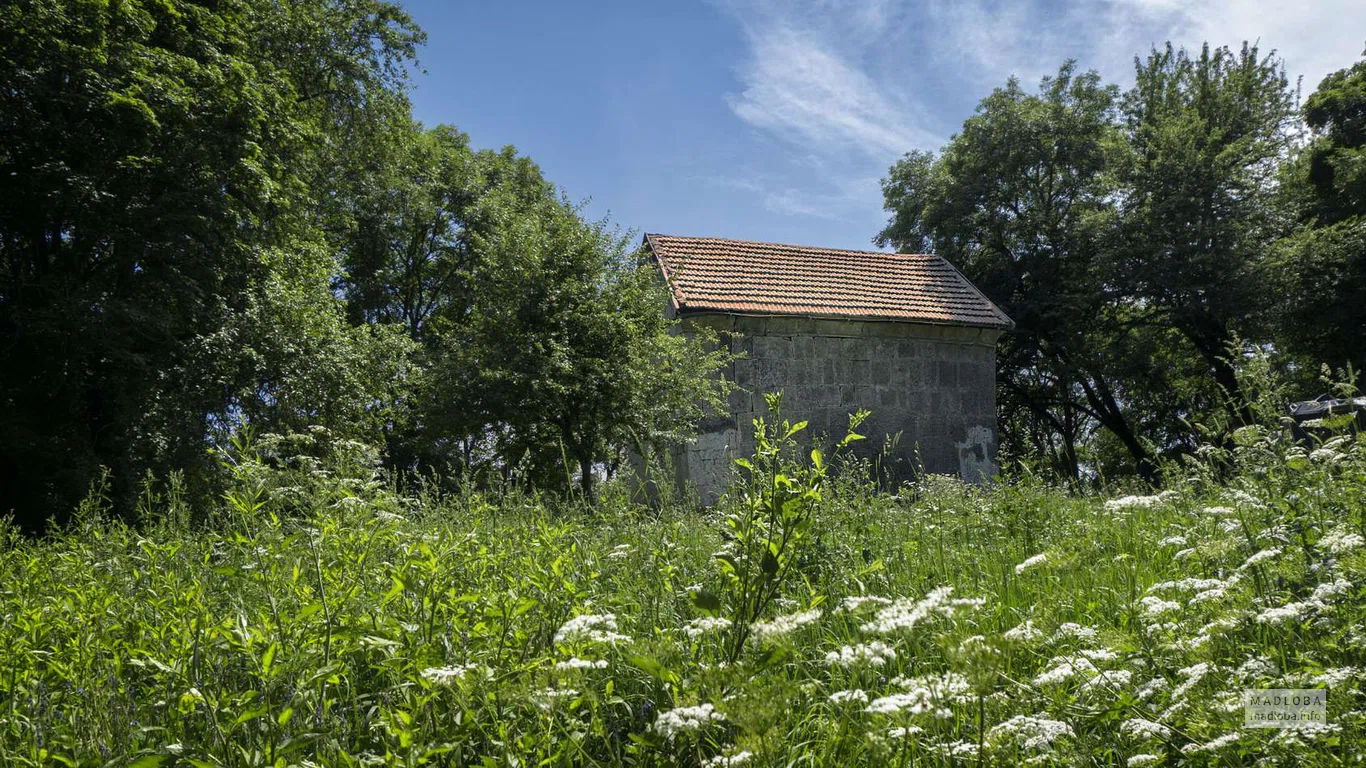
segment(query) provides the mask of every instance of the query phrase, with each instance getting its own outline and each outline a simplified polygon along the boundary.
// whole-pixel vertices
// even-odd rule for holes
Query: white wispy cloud
[[[967,116],[964,93],[978,99],[1013,75],[1029,87],[1071,58],[1123,87],[1132,81],[1134,59],[1168,40],[1193,49],[1207,41],[1236,48],[1246,39],[1282,56],[1291,80],[1303,75],[1305,93],[1311,92],[1325,73],[1353,64],[1366,44],[1366,2],[1359,0],[943,0],[714,0],[742,31],[747,53],[736,69],[736,89],[725,96],[732,113],[747,127],[774,141],[780,159],[734,182],[754,191],[767,210],[790,215],[868,221],[878,215],[880,200],[876,181],[896,158],[908,150],[939,148]]]

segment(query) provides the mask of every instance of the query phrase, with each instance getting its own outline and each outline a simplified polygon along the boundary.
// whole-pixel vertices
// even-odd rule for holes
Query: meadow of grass
[[[981,489],[934,477],[891,493],[824,468],[831,459],[797,450],[779,423],[738,474],[739,488],[714,509],[636,504],[617,486],[593,507],[521,493],[400,491],[379,476],[369,449],[318,435],[224,455],[233,476],[220,510],[191,524],[173,483],[150,495],[136,529],[107,520],[93,497],[72,529],[37,541],[6,530],[0,554],[0,764],[169,766],[662,765],[1336,765],[1362,761],[1366,596],[1366,445],[1351,435],[1304,447],[1272,429],[1243,428],[1233,444],[1205,447],[1189,464],[1168,469],[1166,490],[1088,496],[1022,478]],[[1328,688],[1328,725],[1294,730],[1244,729],[1241,693],[1245,688]]]

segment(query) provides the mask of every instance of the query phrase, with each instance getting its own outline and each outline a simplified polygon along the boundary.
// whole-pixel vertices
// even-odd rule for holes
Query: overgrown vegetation
[[[1125,91],[1069,63],[1031,92],[1014,79],[984,98],[958,134],[939,152],[912,151],[892,168],[882,187],[889,220],[877,241],[908,251],[931,250],[954,262],[1016,321],[1017,328],[1001,340],[998,362],[1003,450],[1007,455],[1080,481],[1134,474],[1152,480],[1162,459],[1188,454],[1198,443],[1192,424],[1225,415],[1231,429],[1250,418],[1235,408],[1243,401],[1232,360],[1269,349],[1299,400],[1319,396],[1319,365],[1362,367],[1361,345],[1351,340],[1366,331],[1359,296],[1366,279],[1361,222],[1366,213],[1360,160],[1366,140],[1361,118],[1366,89],[1366,64],[1327,76],[1300,110],[1299,93],[1276,56],[1249,44],[1188,51],[1168,45],[1135,60],[1132,86]]]
[[[1274,427],[1243,426],[1230,444],[1206,445],[1165,473],[1172,485],[1157,494],[1088,498],[1023,478],[985,489],[934,476],[890,496],[847,467],[831,476],[824,456],[799,451],[800,425],[776,416],[757,428],[759,453],[741,465],[733,492],[715,510],[638,508],[614,485],[593,512],[524,491],[399,492],[381,477],[376,451],[323,433],[240,444],[219,457],[232,478],[208,528],[192,528],[175,482],[145,493],[143,531],[109,519],[98,493],[81,506],[72,529],[43,542],[7,530],[0,558],[0,641],[7,650],[0,676],[0,758],[8,765],[376,766],[455,765],[820,765],[1231,765],[1264,759],[1298,765],[1346,765],[1366,744],[1361,662],[1366,647],[1366,444],[1347,424],[1321,425],[1322,443],[1305,447]],[[1290,731],[1243,729],[1241,691],[1250,687],[1328,688],[1329,724]]]

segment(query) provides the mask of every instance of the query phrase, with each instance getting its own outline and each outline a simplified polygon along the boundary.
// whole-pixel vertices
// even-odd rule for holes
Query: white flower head
[[[795,631],[820,619],[822,615],[821,609],[814,609],[807,611],[779,616],[769,620],[756,622],[751,625],[751,632],[757,642],[772,642],[786,637]]]
[[[574,617],[559,628],[554,637],[554,643],[561,644],[578,642],[597,643],[616,643],[620,641],[630,641],[630,637],[619,633],[615,614],[585,614]]]
[[[896,658],[896,652],[891,646],[879,641],[874,641],[870,643],[851,646],[843,646],[838,652],[834,651],[827,653],[826,658],[827,663],[848,668],[861,665],[879,667]]]
[[[576,657],[555,663],[555,669],[559,671],[573,671],[593,669],[604,669],[608,667],[608,662],[602,659],[596,660],[589,660]]]
[[[961,611],[976,609],[984,605],[985,600],[981,598],[952,598],[953,587],[944,586],[932,590],[925,598],[918,600],[902,598],[879,610],[872,620],[861,627],[864,632],[876,634],[884,634],[913,628],[922,621],[936,617],[951,618]]]
[[[1059,739],[1075,737],[1072,727],[1065,722],[1038,717],[1018,715],[993,727],[988,733],[988,739],[996,744],[1013,743],[1031,751],[1043,751],[1051,748]]]
[[[1015,566],[1015,573],[1019,575],[1036,566],[1044,563],[1047,559],[1046,553],[1041,553],[1028,558]]]
[[[830,695],[828,699],[831,703],[838,704],[853,703],[866,704],[869,700],[866,692],[860,689],[838,691]]]
[[[1121,732],[1141,740],[1152,739],[1167,739],[1171,734],[1171,729],[1163,724],[1140,718],[1133,718],[1121,723]]]
[[[427,668],[421,671],[420,676],[425,680],[433,685],[450,686],[463,679],[472,672],[483,672],[487,669],[479,665],[451,665],[451,666]]]
[[[690,620],[683,629],[684,633],[691,639],[696,639],[705,635],[721,632],[729,628],[733,623],[728,619],[717,617],[701,617]]]
[[[1004,634],[1005,639],[1020,642],[1031,642],[1042,637],[1043,633],[1034,627],[1031,620],[1027,619],[1026,621],[1007,631]]]
[[[660,713],[653,725],[654,731],[671,740],[681,734],[699,731],[711,723],[726,720],[724,714],[716,711],[710,702],[695,706],[682,707]]]

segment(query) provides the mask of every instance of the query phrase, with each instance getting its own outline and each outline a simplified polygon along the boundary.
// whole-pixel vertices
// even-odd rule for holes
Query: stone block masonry
[[[995,474],[995,343],[1001,332],[995,329],[902,322],[853,321],[800,317],[713,314],[686,315],[683,333],[693,325],[707,325],[724,334],[734,334],[733,351],[745,355],[726,373],[740,388],[730,400],[730,414],[719,414],[704,426],[705,433],[674,455],[679,478],[695,485],[705,501],[714,501],[725,487],[733,457],[748,455],[753,449],[752,420],[766,414],[763,392],[783,391],[783,414],[792,421],[807,420],[810,439],[840,439],[847,429],[849,414],[864,408],[872,413],[859,431],[869,438],[857,445],[863,455],[881,454],[889,436],[898,436],[884,467],[897,477],[907,478],[919,470],[958,475],[973,483]]]

